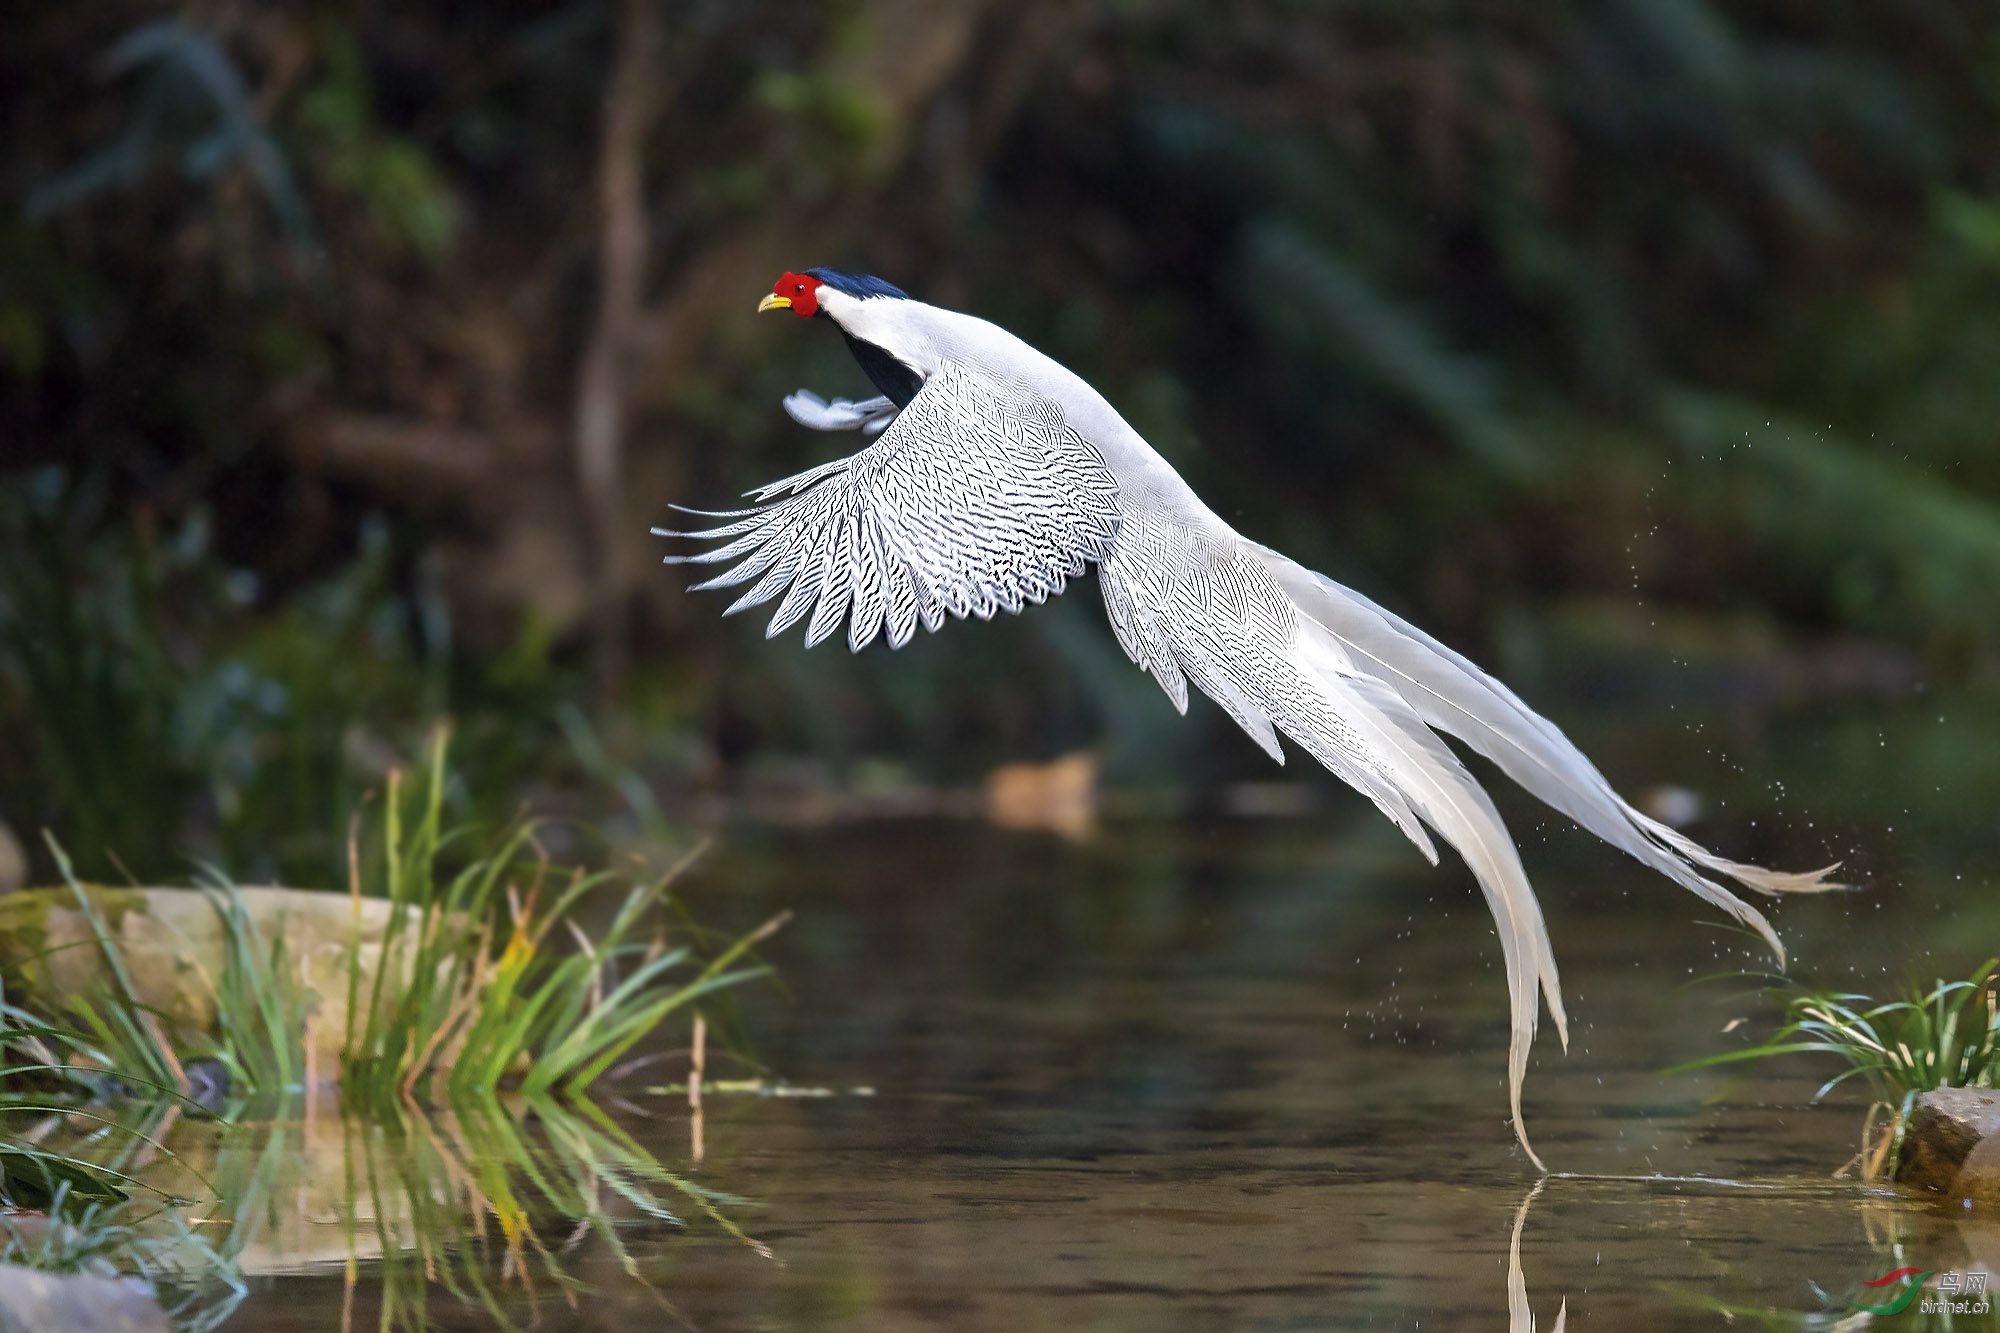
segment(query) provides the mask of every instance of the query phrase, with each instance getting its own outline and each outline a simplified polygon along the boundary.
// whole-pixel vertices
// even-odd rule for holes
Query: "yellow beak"
[[[772,293],[767,293],[760,301],[757,307],[757,312],[762,313],[776,309],[789,309],[792,305],[790,298]]]

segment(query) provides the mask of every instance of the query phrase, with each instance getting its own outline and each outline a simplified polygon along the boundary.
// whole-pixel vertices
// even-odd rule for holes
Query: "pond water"
[[[1660,1071],[1768,1030],[1771,1012],[1745,983],[1691,982],[1767,961],[1690,897],[1587,840],[1508,806],[1550,919],[1574,1027],[1567,1055],[1545,1028],[1526,1086],[1529,1130],[1556,1176],[1540,1181],[1506,1126],[1504,989],[1489,918],[1461,868],[1431,869],[1357,801],[1323,791],[1305,818],[1112,819],[1083,841],[942,820],[728,831],[686,889],[702,916],[728,927],[788,906],[799,915],[772,951],[783,981],[725,1015],[769,1070],[811,1097],[709,1091],[696,1130],[684,1095],[635,1091],[604,1103],[607,1120],[545,1127],[532,1115],[383,1129],[319,1122],[239,1129],[206,1165],[226,1177],[267,1173],[252,1205],[265,1230],[246,1253],[250,1290],[226,1328],[374,1329],[384,1311],[441,1328],[489,1327],[499,1314],[544,1328],[1403,1329],[1603,1328],[1846,1327],[1862,1282],[1893,1268],[2000,1269],[2000,1231],[1832,1174],[1854,1152],[1866,1097],[1857,1088],[1808,1105],[1825,1066],[1786,1065],[1739,1078]],[[1819,983],[1970,971],[2000,937],[1989,886],[1991,820],[1929,872],[1922,819],[1845,829],[1890,866],[1867,891],[1778,909],[1798,969]],[[595,1183],[593,1155],[623,1151],[622,1131],[685,1184],[653,1186],[685,1224],[651,1221],[608,1192],[619,1245],[537,1196],[514,1137],[573,1140],[538,1169]],[[680,1078],[686,1061],[669,1059],[631,1083]],[[497,1220],[510,1193],[522,1199],[521,1227]],[[710,1079],[752,1075],[716,1054]],[[1786,769],[1810,785],[1811,746]]]

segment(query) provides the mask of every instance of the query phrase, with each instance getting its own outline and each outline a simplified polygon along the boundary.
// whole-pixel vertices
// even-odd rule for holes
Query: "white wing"
[[[785,398],[782,405],[787,414],[798,424],[820,431],[860,430],[866,434],[879,434],[899,412],[890,398],[881,396],[858,402],[839,398],[829,402],[810,390],[800,389]]]
[[[807,645],[828,639],[847,620],[849,646],[857,652],[883,630],[892,648],[908,642],[919,622],[934,631],[950,615],[986,617],[1046,600],[1110,550],[1118,533],[1117,485],[1098,450],[1068,426],[1054,403],[956,364],[932,376],[871,447],[753,491],[756,508],[705,516],[734,520],[693,534],[654,529],[658,535],[727,541],[724,546],[667,563],[741,563],[696,589],[727,587],[758,580],[725,614],[734,613],[783,596],[766,633],[773,637],[809,614]]]

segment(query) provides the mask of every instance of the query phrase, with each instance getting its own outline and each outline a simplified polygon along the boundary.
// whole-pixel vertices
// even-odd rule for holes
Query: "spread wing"
[[[822,431],[860,430],[867,435],[879,434],[892,421],[899,410],[890,398],[882,396],[858,402],[842,399],[828,402],[809,390],[799,389],[784,399],[782,405],[787,414],[796,422],[809,428]]]
[[[729,615],[783,596],[766,632],[773,637],[808,615],[807,646],[826,640],[847,620],[849,645],[857,652],[883,630],[892,648],[908,642],[919,622],[935,631],[946,615],[987,617],[1043,601],[1110,551],[1119,527],[1116,483],[1097,449],[1066,424],[1059,407],[1031,393],[963,366],[940,369],[868,448],[753,491],[754,508],[702,516],[731,520],[697,533],[653,529],[657,535],[724,541],[722,546],[691,556],[668,556],[667,563],[739,564],[694,589],[730,587],[757,580],[725,613]]]

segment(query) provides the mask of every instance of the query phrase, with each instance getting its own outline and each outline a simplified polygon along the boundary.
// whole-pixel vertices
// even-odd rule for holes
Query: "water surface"
[[[544,1328],[1454,1329],[1549,1327],[1565,1305],[1569,1328],[1713,1329],[1766,1312],[1783,1328],[1865,1292],[1857,1284],[1892,1267],[2000,1267],[2000,1232],[1934,1213],[1919,1202],[1831,1175],[1854,1150],[1866,1096],[1856,1091],[1809,1108],[1815,1066],[1788,1066],[1739,1081],[1658,1071],[1741,1040],[1770,1017],[1740,985],[1686,983],[1713,972],[1766,965],[1749,940],[1704,922],[1702,904],[1581,837],[1545,836],[1516,814],[1550,920],[1574,1026],[1567,1056],[1545,1026],[1527,1086],[1529,1130],[1557,1176],[1541,1183],[1506,1126],[1504,989],[1489,918],[1462,869],[1431,869],[1358,804],[1331,801],[1313,818],[1113,821],[1084,843],[942,820],[806,829],[734,828],[688,888],[704,914],[752,922],[779,906],[799,914],[774,951],[785,984],[734,1016],[769,1071],[830,1097],[708,1096],[697,1163],[685,1098],[635,1093],[606,1109],[672,1171],[743,1200],[721,1209],[757,1246],[690,1208],[684,1228],[647,1220],[620,1229],[631,1269],[594,1235],[548,1219],[537,1236],[590,1291],[571,1306],[546,1276],[535,1277],[533,1314]],[[1941,962],[1967,972],[1995,915],[1964,912],[1953,883],[1906,877],[1864,895],[1787,907],[1779,923],[1809,975],[1830,981]],[[348,1277],[337,1208],[300,1221],[296,1257],[271,1256],[232,1328],[375,1327],[382,1261],[363,1254]],[[504,1246],[463,1244],[524,1323],[532,1312]],[[493,1319],[438,1283],[426,1305],[436,1327],[484,1327]]]

